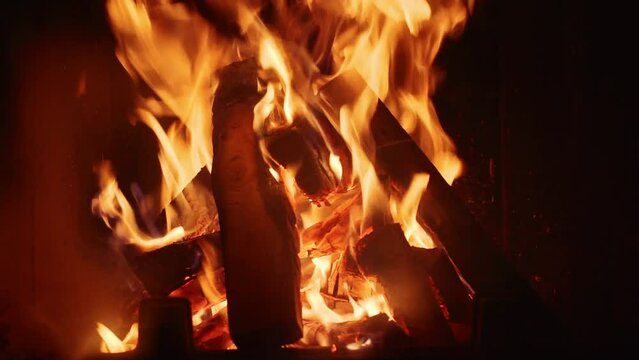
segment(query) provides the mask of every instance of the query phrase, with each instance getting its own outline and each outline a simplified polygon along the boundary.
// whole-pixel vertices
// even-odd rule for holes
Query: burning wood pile
[[[448,186],[462,171],[452,143],[440,127],[430,96],[437,81],[432,63],[444,37],[459,31],[472,5],[461,0],[243,1],[194,0],[190,1],[108,0],[106,7],[118,45],[117,56],[140,90],[133,119],[146,125],[157,135],[163,184],[156,193],[140,194],[134,207],[119,188],[115,175],[107,162],[97,166],[101,190],[93,201],[93,209],[113,231],[114,248],[121,252],[144,291],[141,296],[187,297],[192,305],[194,343],[203,349],[323,346],[350,350],[383,344],[447,346],[468,339],[469,329],[454,325],[469,320],[469,297],[497,271],[469,258],[493,259],[474,222]],[[126,336],[119,337],[103,324],[97,324],[105,352],[133,350],[138,339],[135,322]]]

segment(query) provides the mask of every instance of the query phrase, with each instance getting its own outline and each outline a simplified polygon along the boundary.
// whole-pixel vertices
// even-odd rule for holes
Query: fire
[[[211,106],[219,81],[217,74],[226,65],[242,59],[255,58],[259,69],[257,84],[263,95],[253,110],[253,126],[260,142],[263,157],[273,178],[283,185],[295,210],[302,239],[300,257],[310,265],[302,280],[303,316],[305,327],[303,344],[331,345],[330,330],[346,324],[386,313],[392,320],[392,312],[382,289],[373,281],[362,277],[330,285],[339,272],[345,256],[353,253],[355,244],[373,228],[385,223],[399,223],[410,246],[426,248],[436,247],[427,229],[418,221],[417,212],[429,182],[429,174],[416,174],[406,192],[392,191],[378,175],[375,165],[375,145],[369,124],[379,100],[383,102],[429,158],[450,185],[462,172],[462,161],[456,156],[454,144],[443,130],[430,97],[434,90],[433,62],[445,36],[458,31],[473,6],[472,1],[456,0],[318,0],[269,2],[269,19],[264,19],[260,11],[265,2],[239,0],[225,5],[215,1],[196,6],[190,1],[142,0],[107,0],[106,8],[117,43],[117,57],[136,84],[153,90],[138,97],[131,121],[149,128],[155,135],[159,145],[158,160],[162,170],[161,190],[136,198],[137,212],[121,190],[108,161],[97,166],[100,189],[91,206],[121,242],[134,244],[146,252],[216,229],[216,211],[210,190],[190,183],[203,168],[211,173],[213,160]],[[296,180],[302,165],[280,166],[269,152],[265,141],[276,131],[285,131],[301,123],[309,124],[303,135],[311,132],[328,174],[330,189],[314,198]],[[193,322],[196,327],[225,314],[226,300],[224,286],[213,271],[221,267],[214,247],[201,243],[205,260],[197,280],[205,304],[194,309]],[[357,71],[372,91],[365,91],[330,115],[323,113],[319,91],[326,83],[350,71]],[[103,340],[103,351],[116,352],[132,350],[137,338],[136,324],[122,341],[99,322],[96,328]],[[199,11],[197,6],[208,6],[229,24],[214,24]],[[151,224],[164,209],[166,229],[157,229]],[[369,346],[371,340],[358,340],[346,348],[357,349]],[[346,216],[334,216],[341,210]]]
[[[113,230],[115,236],[128,242],[138,245],[144,250],[149,251],[160,248],[179,240],[185,236],[185,232],[182,226],[178,226],[169,230],[162,236],[155,238],[147,234],[140,229],[137,223],[134,211],[129,202],[119,188],[114,176],[110,165],[107,161],[96,167],[96,171],[99,176],[99,182],[101,190],[97,197],[93,199],[92,204],[93,212],[101,216],[107,226]]]
[[[422,195],[426,190],[429,178],[429,174],[419,174],[414,177],[410,186],[399,203],[394,199],[390,202],[392,217],[398,220],[404,230],[405,237],[412,246],[424,248],[434,248],[435,244],[430,236],[420,224],[417,220],[417,211]]]
[[[123,339],[118,338],[108,327],[103,324],[98,322],[96,328],[98,333],[102,339],[101,352],[108,353],[119,353],[129,351],[134,349],[137,343],[138,333],[138,324],[134,323]]]

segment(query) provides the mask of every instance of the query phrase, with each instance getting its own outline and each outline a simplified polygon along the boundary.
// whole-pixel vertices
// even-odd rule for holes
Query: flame
[[[343,169],[340,161],[339,156],[335,155],[336,154],[331,153],[329,157],[329,164],[331,169],[335,175],[339,182],[341,180],[343,173]]]
[[[199,310],[194,314],[192,318],[192,322],[193,326],[197,326],[203,323],[207,318],[211,318],[216,316],[221,311],[226,308],[228,304],[227,300],[223,300],[223,301],[211,306],[203,308]]]
[[[129,202],[119,188],[111,167],[110,163],[104,162],[95,167],[98,174],[101,191],[92,201],[92,208],[95,213],[100,215],[107,226],[113,230],[114,234],[121,239],[138,246],[146,251],[150,251],[163,247],[181,239],[185,236],[185,230],[180,226],[171,229],[162,236],[158,237],[153,237],[147,234],[139,228],[134,211]]]
[[[408,189],[398,204],[396,199],[391,199],[391,212],[393,216],[401,225],[404,231],[405,238],[412,246],[424,248],[434,248],[435,244],[431,237],[419,223],[417,219],[417,212],[422,195],[426,190],[430,176],[425,173],[421,173],[414,176]]]
[[[324,331],[315,333],[316,340],[322,345],[327,346],[326,340],[327,334],[332,328],[343,323],[356,321],[382,313],[391,314],[388,304],[384,296],[380,292],[376,291],[375,286],[366,279],[365,283],[371,295],[356,301],[349,293],[349,284],[343,284],[345,290],[348,295],[348,302],[351,308],[350,311],[347,309],[340,312],[331,309],[322,293],[322,289],[327,285],[328,277],[331,270],[334,266],[336,261],[331,254],[325,256],[313,258],[312,261],[315,267],[308,285],[301,290],[305,295],[307,306],[303,307],[302,314],[305,321],[314,321],[323,325]]]
[[[112,330],[102,323],[98,322],[96,325],[96,330],[102,341],[100,348],[101,353],[119,353],[134,350],[138,341],[138,323],[133,323],[124,338],[122,339],[115,335]],[[227,301],[224,300],[216,304],[205,307],[197,311],[192,317],[192,322],[193,326],[197,326],[203,323],[205,319],[214,317],[224,309],[227,307]]]
[[[116,55],[124,67],[138,85],[152,89],[151,94],[138,97],[133,119],[151,129],[158,140],[159,148],[158,159],[162,172],[162,183],[158,194],[144,194],[138,199],[138,210],[145,223],[152,224],[161,210],[165,210],[167,227],[163,235],[147,236],[138,226],[130,206],[113,180],[111,185],[101,187],[101,192],[93,199],[93,209],[109,224],[108,217],[115,217],[124,227],[121,231],[113,230],[119,237],[133,243],[141,244],[140,239],[146,239],[143,249],[152,250],[182,238],[187,234],[198,230],[195,225],[200,224],[195,217],[202,214],[196,208],[201,207],[202,192],[209,192],[205,196],[212,198],[208,189],[191,189],[189,183],[202,168],[211,169],[213,152],[211,141],[211,99],[217,84],[217,78],[210,75],[237,58],[231,50],[232,44],[216,33],[208,22],[184,4],[165,1],[108,0],[105,6],[118,44]],[[187,196],[189,192],[198,192],[196,196]],[[151,243],[147,238],[159,238]]]
[[[135,209],[121,190],[109,162],[97,166],[100,190],[92,202],[92,209],[122,242],[135,244],[147,252],[204,231],[201,227],[212,228],[216,212],[210,190],[192,185],[192,180],[203,168],[210,172],[213,156],[211,106],[219,80],[216,72],[231,62],[250,57],[255,58],[259,69],[256,83],[263,96],[254,108],[253,126],[271,175],[284,187],[299,219],[300,232],[318,225],[315,236],[341,236],[340,241],[307,238],[301,247],[300,257],[311,256],[309,272],[302,280],[305,342],[331,346],[330,330],[343,324],[384,313],[392,317],[392,312],[382,290],[370,280],[340,283],[340,298],[331,300],[327,288],[339,268],[338,264],[343,255],[353,250],[353,245],[376,226],[392,222],[399,222],[411,246],[430,248],[435,246],[428,232],[417,220],[417,210],[429,180],[429,174],[417,174],[404,194],[392,191],[386,181],[378,177],[375,166],[375,144],[370,132],[370,121],[380,99],[384,103],[433,163],[449,184],[462,174],[462,163],[455,153],[455,145],[442,128],[430,97],[435,89],[437,71],[432,65],[445,37],[459,31],[473,7],[472,0],[335,0],[271,1],[266,20],[259,2],[249,0],[200,2],[235,26],[233,31],[220,30],[189,1],[147,0],[107,0],[106,8],[117,43],[117,57],[136,84],[146,90],[138,96],[132,118],[134,123],[149,127],[159,144],[158,161],[162,170],[161,187],[156,193],[138,194]],[[277,167],[269,156],[263,140],[275,130],[285,130],[300,121],[308,122],[327,150],[326,167],[343,187],[328,195],[320,209],[296,185],[297,166]],[[196,325],[222,315],[226,303],[224,287],[214,272],[222,267],[212,246],[200,243],[204,254],[203,269],[196,279],[208,304],[197,310],[192,319]],[[330,115],[320,115],[319,89],[333,79],[350,71],[358,72],[372,91],[364,91]],[[137,336],[137,325],[121,341],[106,326],[97,323],[104,349],[113,352],[131,350]],[[370,346],[370,338],[348,344],[348,350]],[[155,229],[156,218],[164,209],[166,229]],[[341,149],[331,137],[337,136],[347,145]],[[336,210],[347,211],[347,217],[332,216]],[[333,127],[337,135],[331,134],[327,127]]]
[[[96,326],[97,331],[102,340],[101,348],[101,352],[106,353],[120,353],[133,350],[137,344],[138,332],[138,323],[133,323],[128,332],[123,339],[121,339],[111,331],[108,327],[103,324],[98,322]]]
[[[315,319],[325,325],[349,321],[355,318],[345,315],[341,315],[329,308],[321,294],[321,288],[326,285],[328,277],[328,273],[331,267],[331,255],[311,259],[315,267],[309,286],[305,289],[302,289],[311,308],[303,308],[303,317],[306,319]]]
[[[411,0],[363,0],[335,3],[327,1],[314,1],[318,6],[327,8],[330,14],[345,14],[349,20],[354,20],[352,26],[342,28],[336,35],[332,45],[333,60],[339,67],[338,74],[353,68],[358,71],[377,96],[381,98],[404,127],[415,139],[450,184],[461,172],[461,161],[456,157],[454,145],[441,127],[430,98],[434,85],[432,74],[432,64],[445,36],[462,26],[472,5],[463,1]]]

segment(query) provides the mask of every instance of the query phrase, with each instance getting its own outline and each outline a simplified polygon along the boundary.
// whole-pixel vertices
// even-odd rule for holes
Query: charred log
[[[280,166],[293,173],[297,185],[304,194],[311,200],[320,204],[325,201],[326,197],[336,190],[337,182],[329,166],[329,150],[324,146],[322,137],[305,121],[300,120],[290,127],[276,130],[265,138],[266,148],[271,158]]]
[[[253,109],[260,97],[256,88],[256,64],[252,59],[228,65],[220,74],[220,83],[213,106],[213,117],[214,127],[213,138],[214,154],[212,184],[219,215],[224,260],[230,331],[232,339],[239,348],[264,347],[276,347],[293,342],[301,337],[300,266],[297,254],[299,246],[294,214],[282,187],[270,174],[261,154],[257,137],[253,130]]]
[[[138,344],[135,351],[143,358],[189,358],[194,351],[190,305],[189,300],[182,298],[150,298],[142,301],[140,305],[139,318],[139,335]]]
[[[202,262],[202,253],[198,246],[193,242],[182,242],[172,244],[150,252],[143,252],[134,245],[127,245],[123,250],[124,255],[131,268],[146,290],[152,296],[165,296],[186,283],[194,277],[200,269]]]
[[[408,330],[408,334],[415,338],[421,343],[431,345],[451,345],[453,341],[452,333],[440,310],[437,302],[419,264],[415,261],[409,245],[399,224],[392,224],[377,228],[363,238],[356,244],[355,255],[359,265],[365,275],[375,277],[383,287],[390,306],[398,323]]]
[[[221,248],[219,232],[190,238],[168,245],[156,250],[145,252],[133,243],[123,246],[122,252],[128,264],[149,295],[154,296],[165,296],[184,285],[196,276],[203,266],[204,254],[202,248],[205,244],[214,248],[217,254]]]
[[[381,313],[371,317],[359,320],[330,325],[328,328],[320,323],[307,322],[305,329],[309,340],[327,337],[329,343],[334,344],[336,351],[348,351],[365,349],[371,347],[376,348],[389,347],[398,348],[407,347],[414,344],[414,340],[405,334],[396,322],[390,320],[386,314]]]
[[[427,188],[421,200],[418,212],[418,218],[434,232],[459,271],[471,288],[469,291],[487,295],[522,294],[526,296],[531,295],[531,290],[515,271],[494,248],[486,234],[425,154],[398,122],[382,101],[378,101],[375,111],[370,121],[370,135],[375,145],[373,162],[380,177],[390,179],[394,186],[400,189],[407,189],[414,176],[419,173],[428,173],[430,177]],[[344,104],[351,104],[362,92],[372,92],[358,73],[353,70],[343,74],[323,87],[321,93],[326,111],[334,113]]]
[[[435,264],[437,263],[442,255],[441,249],[437,248],[430,249],[422,248],[411,246],[411,251],[413,255],[414,261],[423,269],[424,273],[430,273]]]
[[[472,301],[473,311],[473,337],[485,346],[497,346],[520,344],[554,344],[561,330],[554,318],[530,286],[495,248],[492,241],[421,149],[394,117],[382,101],[378,101],[370,122],[370,134],[375,145],[373,162],[380,177],[390,179],[393,185],[401,190],[407,189],[414,176],[419,173],[428,173],[430,177],[427,188],[422,197],[418,211],[418,219],[434,233],[447,254],[446,277],[460,280]],[[335,113],[343,104],[352,104],[355,98],[363,92],[372,92],[358,73],[353,70],[343,74],[328,84],[321,90],[325,111]],[[461,314],[466,312],[467,302],[460,301]],[[450,289],[454,298],[459,293],[458,289]],[[456,275],[450,277],[452,267]],[[442,296],[445,291],[442,285]]]

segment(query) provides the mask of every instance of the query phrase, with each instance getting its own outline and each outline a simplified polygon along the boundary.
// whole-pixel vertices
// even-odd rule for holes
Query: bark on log
[[[302,120],[297,120],[293,126],[277,130],[265,137],[265,144],[271,158],[279,165],[294,174],[295,181],[300,190],[312,201],[320,205],[325,202],[327,197],[336,190],[338,183],[329,167],[329,152],[323,143],[322,137],[309,124]]]
[[[430,177],[427,188],[421,199],[418,212],[418,218],[434,232],[463,278],[470,287],[470,291],[482,296],[535,296],[527,284],[495,249],[487,235],[428,158],[401,126],[382,101],[378,101],[376,109],[370,121],[370,135],[375,144],[373,162],[380,177],[390,178],[393,184],[401,189],[407,189],[414,176],[419,173],[428,173]],[[372,92],[355,69],[344,73],[323,87],[320,92],[323,102],[324,110],[336,117],[342,105],[352,104],[362,92]]]
[[[260,96],[257,92],[256,65],[252,59],[228,65],[220,74],[220,83],[213,106],[213,191],[218,209],[224,259],[230,330],[231,336],[238,348],[275,347],[293,342],[301,337],[300,264],[297,255],[299,246],[294,214],[282,187],[270,174],[261,154],[257,138],[253,130],[253,109]]]
[[[429,285],[424,275],[423,268],[415,260],[408,243],[399,224],[390,224],[375,229],[356,244],[355,255],[359,265],[365,275],[376,277],[383,287],[390,306],[393,310],[395,320],[408,330],[408,334],[424,345],[443,346],[452,345],[454,342],[452,334]]]
[[[213,233],[190,238],[168,245],[156,250],[145,252],[136,245],[128,244],[123,247],[122,252],[127,262],[150,296],[166,296],[195,277],[203,266],[205,254],[203,248],[203,242],[214,248],[217,253],[221,248],[219,232]]]

